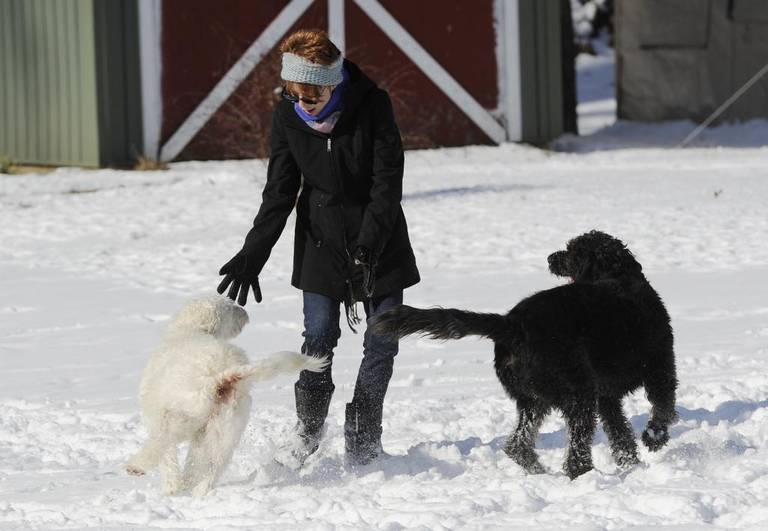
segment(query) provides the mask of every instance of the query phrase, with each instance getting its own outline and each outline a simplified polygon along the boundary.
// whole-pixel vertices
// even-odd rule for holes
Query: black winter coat
[[[249,270],[260,272],[280,235],[294,206],[297,210],[292,285],[300,289],[325,295],[341,301],[348,297],[350,285],[361,285],[363,272],[352,263],[350,255],[358,245],[370,250],[376,263],[374,297],[387,295],[415,284],[420,280],[401,205],[404,158],[401,140],[387,92],[377,87],[353,62],[345,61],[349,82],[344,95],[342,114],[330,135],[313,130],[296,113],[291,102],[281,100],[273,114],[270,160],[262,203],[243,247]]]

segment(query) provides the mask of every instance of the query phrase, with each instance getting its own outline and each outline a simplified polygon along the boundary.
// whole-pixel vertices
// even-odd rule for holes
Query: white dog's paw
[[[168,496],[172,496],[177,494],[181,489],[181,483],[178,481],[170,481],[164,483],[161,491],[163,495]]]
[[[287,449],[281,449],[273,455],[273,462],[277,465],[287,468],[291,470],[298,471],[303,466],[303,460],[298,455]]]
[[[137,465],[132,463],[129,463],[124,466],[124,470],[129,474],[135,476],[142,476],[146,474],[145,470]]]
[[[211,483],[207,480],[203,480],[191,489],[191,495],[197,498],[201,498],[207,495],[210,491],[212,487]]]

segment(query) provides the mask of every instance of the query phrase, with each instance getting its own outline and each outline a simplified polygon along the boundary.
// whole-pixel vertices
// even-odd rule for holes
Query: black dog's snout
[[[567,276],[567,255],[566,251],[558,251],[551,254],[547,258],[550,270],[553,274],[561,276]]]

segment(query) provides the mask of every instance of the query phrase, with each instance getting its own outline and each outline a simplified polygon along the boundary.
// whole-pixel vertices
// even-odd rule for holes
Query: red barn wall
[[[163,103],[162,142],[166,141],[230,68],[287,4],[288,0],[223,0],[213,3],[208,0],[164,0],[162,6],[162,91]],[[406,147],[430,147],[490,143],[490,139],[425,75],[353,1],[347,0],[345,6],[346,56],[361,67],[375,81],[390,92]],[[471,2],[446,2],[439,0],[420,0],[416,10],[413,0],[381,0],[382,5],[485,109],[494,110],[498,104],[498,72],[493,0],[478,0]],[[267,156],[264,139],[268,136],[271,110],[277,98],[273,91],[279,84],[279,54],[274,49],[260,63],[232,96],[183,150],[179,159],[210,159]],[[327,28],[327,0],[315,0],[288,33],[300,28]]]

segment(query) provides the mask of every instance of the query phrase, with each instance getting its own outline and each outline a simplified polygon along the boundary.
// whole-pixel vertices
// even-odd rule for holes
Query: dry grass
[[[181,159],[233,159],[264,158],[269,157],[272,114],[275,106],[280,101],[280,55],[276,49],[264,57],[224,104],[218,110],[206,125],[181,154]],[[248,46],[244,43],[238,43],[226,34],[221,37],[228,41],[228,54],[232,63],[242,55],[242,51]]]
[[[15,165],[13,168],[11,173],[15,175],[32,174],[44,174],[51,173],[59,167],[56,166],[28,165]]]
[[[265,158],[269,156],[272,115],[275,106],[280,100],[279,60],[270,56],[263,60],[245,80],[211,119],[211,127],[200,139],[201,146],[223,158]]]
[[[14,160],[10,157],[4,154],[0,154],[0,174],[10,174],[14,173],[15,165],[16,167]]]
[[[14,159],[7,155],[0,153],[0,174],[9,175],[42,174],[46,174],[55,170],[59,166],[51,165],[25,164],[14,161]]]
[[[369,56],[366,47],[362,46],[348,51],[355,55],[355,63],[381,88],[387,91],[393,106],[395,114],[401,134],[404,149],[422,149],[439,147],[439,143],[433,138],[432,134],[435,130],[435,118],[429,110],[420,106],[415,106],[411,103],[418,100],[415,88],[417,84],[417,71],[414,65],[407,63],[395,68],[378,66]]]
[[[168,163],[142,155],[137,157],[137,161],[132,170],[139,171],[159,171],[168,170],[169,168]]]

